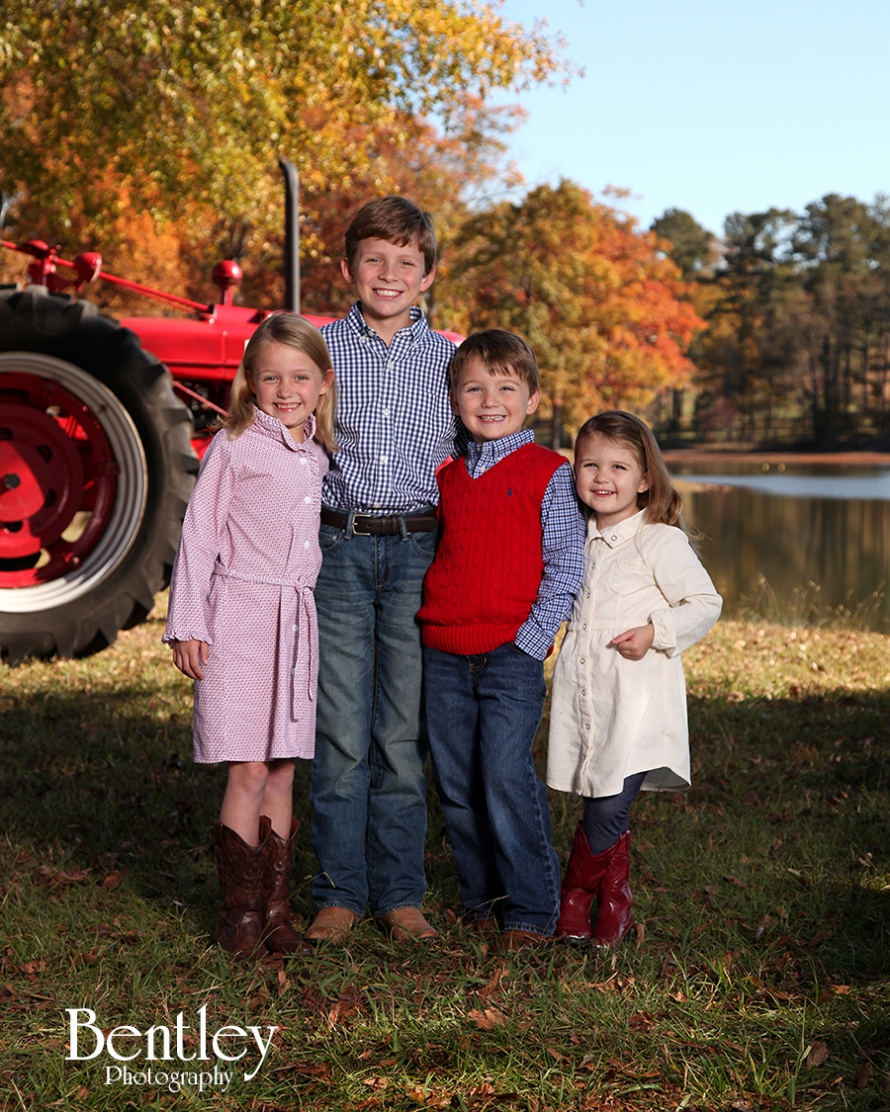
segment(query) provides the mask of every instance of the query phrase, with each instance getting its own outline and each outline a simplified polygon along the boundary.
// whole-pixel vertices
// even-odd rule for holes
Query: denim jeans
[[[537,777],[531,752],[546,692],[542,664],[509,642],[490,652],[465,656],[424,648],[424,683],[433,770],[455,859],[463,904],[475,918],[498,916],[504,929],[522,929],[552,935],[559,910],[560,875],[558,860],[552,846],[551,822],[546,787]]]
[[[344,530],[322,524],[320,534],[323,562],[315,590],[320,640],[316,749],[312,772],[313,846],[320,866],[311,886],[317,906],[343,907],[362,915],[368,904],[376,917],[405,906],[420,907],[425,892],[424,851],[426,812],[424,764],[428,748],[422,722],[422,651],[416,614],[421,605],[423,578],[435,555],[437,535],[434,531],[390,537],[347,535]]]

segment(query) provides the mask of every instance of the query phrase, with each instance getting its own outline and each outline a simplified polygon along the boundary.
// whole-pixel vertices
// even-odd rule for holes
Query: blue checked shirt
[[[320,328],[329,348],[336,377],[337,401],[335,432],[339,446],[323,485],[323,504],[344,512],[353,511],[381,516],[410,513],[438,504],[436,470],[448,456],[454,454],[456,422],[448,397],[448,368],[456,348],[451,341],[430,329],[418,306],[411,309],[411,325],[398,331],[389,346],[366,324],[357,301],[345,318]]]
[[[545,491],[541,509],[543,574],[536,600],[526,621],[518,630],[514,643],[527,654],[541,660],[548,655],[561,623],[570,616],[575,596],[581,588],[584,571],[584,547],[586,535],[586,524],[580,510],[571,467],[567,460],[553,475]],[[530,430],[522,430],[508,436],[481,444],[470,441],[467,448],[466,465],[471,478],[477,478],[510,453],[534,441],[534,433]]]

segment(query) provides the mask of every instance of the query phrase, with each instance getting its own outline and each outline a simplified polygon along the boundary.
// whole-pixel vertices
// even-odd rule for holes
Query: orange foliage
[[[632,218],[592,199],[590,193],[565,180],[555,189],[545,185],[532,191],[518,204],[503,203],[470,219],[463,232],[450,278],[439,291],[440,301],[451,309],[457,327],[465,331],[496,325],[523,333],[535,349],[541,365],[546,408],[561,408],[566,424],[573,428],[602,407],[645,407],[660,389],[685,385],[694,369],[685,352],[695,333],[706,326],[687,297],[691,286],[681,281],[676,266],[659,251],[659,239],[652,233],[638,231]]]

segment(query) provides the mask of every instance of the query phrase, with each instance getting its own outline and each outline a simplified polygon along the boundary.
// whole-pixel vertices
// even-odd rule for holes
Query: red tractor
[[[119,631],[141,622],[153,606],[154,595],[167,585],[187,503],[214,416],[222,412],[247,339],[269,312],[232,305],[232,291],[241,271],[231,260],[218,264],[212,275],[219,288],[219,302],[206,306],[103,273],[101,256],[86,252],[68,263],[48,244],[33,241],[19,245],[1,239],[2,246],[31,257],[26,287],[0,285],[0,654],[12,664],[28,656],[76,656],[96,652],[114,641]],[[192,311],[190,319],[137,317],[116,321],[100,314],[93,303],[62,291],[80,288],[100,278]],[[282,161],[288,189],[285,258],[288,309],[298,311],[298,261],[295,170]]]

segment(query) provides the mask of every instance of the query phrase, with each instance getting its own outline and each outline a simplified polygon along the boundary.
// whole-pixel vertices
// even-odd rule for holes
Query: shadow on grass
[[[688,794],[664,797],[645,792],[631,814],[637,847],[633,873],[640,915],[651,922],[649,937],[668,946],[706,916],[732,919],[755,946],[783,936],[813,959],[816,977],[839,983],[854,978],[866,981],[890,974],[890,743],[890,692],[837,692],[815,698],[783,699],[693,698],[689,701],[695,784]],[[0,822],[10,844],[28,848],[33,869],[84,870],[99,884],[108,873],[123,872],[123,883],[150,901],[182,907],[198,930],[210,932],[216,914],[217,888],[209,834],[224,788],[225,769],[192,764],[190,724],[185,717],[153,715],[154,688],[135,682],[108,695],[54,690],[41,701],[6,695],[0,773]],[[297,761],[294,810],[301,820],[294,877],[296,912],[311,915],[309,882],[313,869],[308,804],[309,762]],[[427,849],[431,883],[439,900],[438,913],[457,910],[455,882],[437,803],[432,799]],[[554,842],[566,850],[581,808],[577,800],[554,795]]]

